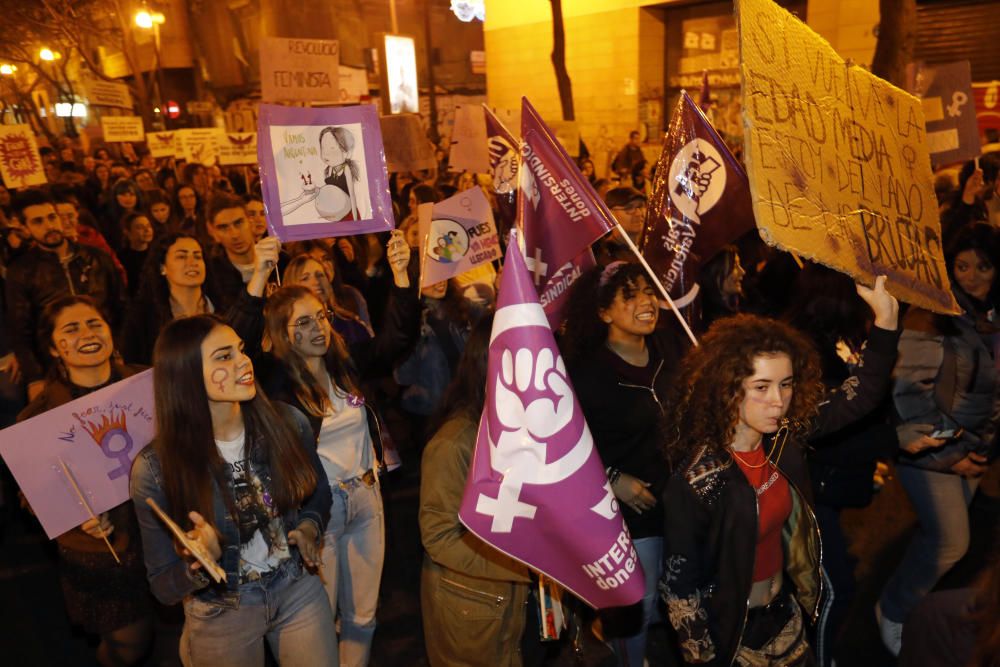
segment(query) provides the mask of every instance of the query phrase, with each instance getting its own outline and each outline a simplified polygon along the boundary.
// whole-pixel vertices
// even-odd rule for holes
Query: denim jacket
[[[146,447],[136,458],[131,472],[130,493],[140,525],[147,575],[153,595],[164,605],[175,604],[191,594],[204,601],[231,608],[239,608],[240,537],[237,523],[228,511],[217,484],[213,481],[213,524],[219,532],[222,551],[220,563],[226,574],[226,581],[216,585],[200,572],[193,573],[175,549],[172,535],[147,504],[146,497],[152,497],[165,511],[169,512],[160,463],[152,445]],[[301,507],[289,512],[283,517],[286,531],[293,530],[300,522],[308,520],[316,524],[318,535],[322,535],[328,521],[332,495],[316,451],[316,444],[307,420],[300,412],[279,402],[274,402],[275,407],[294,427],[303,448],[307,450],[318,480],[314,493],[304,500]],[[232,476],[227,481],[230,498],[234,492]],[[252,467],[265,466],[265,462],[251,461]],[[293,549],[293,558],[299,559],[298,549]]]

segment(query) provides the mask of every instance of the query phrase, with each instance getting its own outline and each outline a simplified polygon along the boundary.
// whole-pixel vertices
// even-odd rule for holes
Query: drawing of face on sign
[[[467,254],[469,247],[469,235],[464,226],[456,221],[447,219],[436,219],[431,222],[427,251],[430,258],[443,263],[454,263],[459,261]]]
[[[517,153],[507,140],[499,136],[492,136],[488,142],[488,148],[490,155],[490,160],[493,165],[493,180],[495,192],[499,194],[509,194],[516,188],[517,168]]]
[[[300,127],[274,126],[270,128],[277,173],[282,216],[285,225],[304,224],[314,221],[336,222],[365,220],[371,217],[371,200],[368,190],[368,177],[364,152],[361,148],[363,131],[360,123],[345,125],[310,126]]]
[[[674,184],[670,191],[670,199],[675,208],[686,218],[699,223],[701,217],[717,204],[725,190],[726,172],[722,157],[711,143],[700,138],[696,138],[684,146],[676,155],[670,166],[669,181]]]

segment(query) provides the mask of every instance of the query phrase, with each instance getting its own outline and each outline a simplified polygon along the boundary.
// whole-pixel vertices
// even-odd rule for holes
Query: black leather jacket
[[[757,500],[755,491],[728,454],[716,455],[702,446],[673,472],[661,497],[665,515],[664,546],[664,574],[659,585],[686,664],[731,665],[742,637],[749,601],[757,539]],[[776,464],[791,486],[792,510],[782,532],[785,559],[783,571],[807,617],[814,620],[822,594],[821,560],[822,550],[818,526],[811,510],[812,494],[801,446],[790,440]],[[865,416],[880,403],[888,389],[899,333],[875,328],[871,332],[857,373],[827,395],[811,430],[811,438],[829,435]],[[766,438],[763,447],[770,449],[770,441]]]
[[[5,289],[10,346],[16,355],[26,382],[43,379],[45,371],[39,357],[48,347],[48,342],[40,342],[37,350],[35,345],[36,331],[40,314],[49,303],[60,297],[72,294],[91,296],[104,311],[110,325],[116,329],[124,310],[124,292],[120,277],[110,256],[98,249],[70,243],[72,254],[64,264],[56,253],[34,247],[25,251],[8,268]]]

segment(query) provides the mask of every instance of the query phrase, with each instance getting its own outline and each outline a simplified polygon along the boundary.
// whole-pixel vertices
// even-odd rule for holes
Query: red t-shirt
[[[784,476],[772,464],[762,465],[766,457],[765,447],[760,447],[753,451],[734,453],[734,457],[742,472],[757,493],[758,509],[758,530],[753,577],[754,582],[767,580],[783,568],[783,556],[781,536],[782,528],[791,511],[791,499],[789,485]],[[751,465],[762,466],[755,468]]]

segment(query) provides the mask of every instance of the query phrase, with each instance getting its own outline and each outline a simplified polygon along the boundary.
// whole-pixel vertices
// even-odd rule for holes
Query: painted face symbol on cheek
[[[68,353],[70,347],[69,342],[65,339],[58,339],[57,343],[59,350],[64,353]]]
[[[211,382],[217,385],[221,393],[224,393],[224,382],[229,378],[229,373],[226,369],[218,368],[213,371],[211,377]]]
[[[294,334],[294,341],[296,345],[300,345],[302,343],[303,337],[302,333],[297,331]]]

